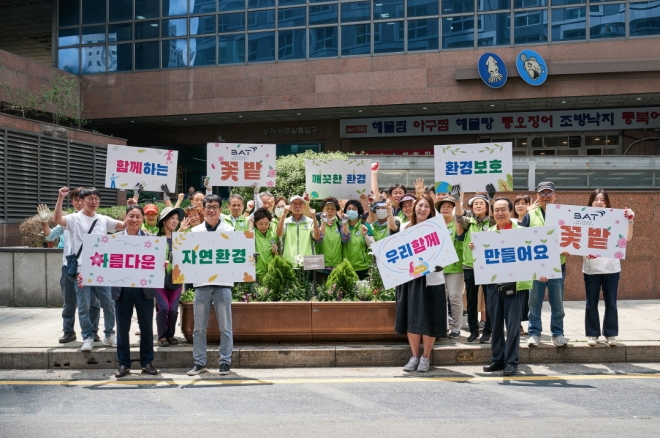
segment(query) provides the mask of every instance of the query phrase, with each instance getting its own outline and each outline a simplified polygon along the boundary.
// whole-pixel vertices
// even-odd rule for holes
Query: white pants
[[[463,302],[462,293],[463,293],[464,277],[462,271],[461,273],[445,274],[445,282],[448,299],[450,303],[453,323],[450,327],[451,331],[456,331],[460,332],[462,326],[463,310]]]

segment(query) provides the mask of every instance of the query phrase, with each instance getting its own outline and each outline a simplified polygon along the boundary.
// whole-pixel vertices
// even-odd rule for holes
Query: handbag
[[[516,282],[509,282],[511,283],[506,283],[497,285],[497,291],[500,296],[500,297],[504,298],[512,295],[516,293]]]
[[[83,245],[81,244],[80,248],[76,254],[71,254],[66,256],[67,266],[66,264],[67,270],[67,278],[72,282],[76,283],[77,272],[78,266],[78,259],[81,254]],[[98,219],[95,219],[92,224],[87,234],[91,234],[92,231],[97,223]]]

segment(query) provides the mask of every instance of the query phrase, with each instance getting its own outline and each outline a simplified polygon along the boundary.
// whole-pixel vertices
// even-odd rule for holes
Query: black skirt
[[[395,331],[400,334],[410,333],[434,337],[447,337],[447,310],[445,285],[426,286],[426,276],[412,280],[396,287],[396,304]]]

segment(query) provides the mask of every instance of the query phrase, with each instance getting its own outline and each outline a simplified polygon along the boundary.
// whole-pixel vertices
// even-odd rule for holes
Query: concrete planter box
[[[63,263],[62,256],[63,249],[51,248],[8,247],[10,248],[0,248],[0,277],[2,281],[0,285],[0,306],[27,307],[61,307],[63,303],[60,282]]]

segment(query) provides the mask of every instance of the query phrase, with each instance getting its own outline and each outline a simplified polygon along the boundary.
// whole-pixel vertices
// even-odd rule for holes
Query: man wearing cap
[[[157,223],[159,211],[157,206],[154,204],[148,204],[143,208],[145,219],[142,228],[142,230],[154,235],[158,234],[158,228]]]
[[[371,225],[374,241],[379,241],[399,231],[401,223],[399,218],[395,216],[390,198],[388,200],[375,203],[371,208],[371,212],[367,224]]]
[[[558,347],[563,347],[567,345],[567,341],[564,336],[563,321],[565,315],[563,306],[564,292],[564,285],[566,274],[566,268],[565,263],[568,252],[563,252],[560,257],[561,263],[562,277],[557,279],[548,279],[543,276],[533,282],[529,297],[529,320],[528,331],[529,335],[528,346],[540,346],[542,328],[541,313],[546,287],[548,291],[548,299],[551,309],[551,322],[552,342]],[[545,216],[547,205],[556,203],[556,190],[553,182],[548,181],[539,183],[536,188],[538,207],[526,214],[519,225],[526,227],[538,227],[545,226]]]
[[[238,194],[233,194],[228,199],[230,215],[221,214],[222,221],[233,228],[236,231],[247,231],[249,228],[248,219],[243,215],[244,207],[244,201],[242,196]]]
[[[289,205],[285,207],[284,217],[287,218],[279,221],[276,231],[277,235],[284,239],[282,254],[283,258],[291,263],[295,266],[297,264],[295,258],[299,255],[303,256],[308,255],[313,255],[313,243],[312,238],[316,241],[320,240],[320,225],[316,217],[314,210],[309,208],[309,206],[302,196],[296,195],[291,197]],[[292,212],[291,216],[287,217],[289,212]]]

